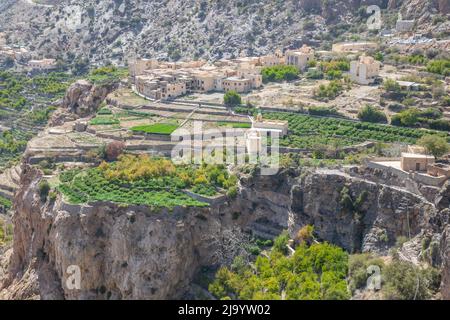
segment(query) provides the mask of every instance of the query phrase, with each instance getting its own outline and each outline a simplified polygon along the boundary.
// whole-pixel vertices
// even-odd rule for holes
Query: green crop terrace
[[[446,133],[419,129],[399,127],[333,118],[320,118],[302,114],[275,112],[263,112],[264,118],[271,119],[285,120],[289,122],[289,128],[290,134],[279,141],[281,146],[300,148],[311,148],[317,145],[327,145],[348,146],[368,141],[375,141],[385,143],[392,143],[397,142],[410,144],[414,144],[421,137],[428,134],[434,134],[445,137],[449,137]]]
[[[154,134],[169,135],[173,133],[178,127],[179,126],[175,124],[165,123],[155,123],[157,124],[136,126],[131,128],[132,131],[138,133],[145,133]]]
[[[229,174],[224,166],[201,165],[196,167],[174,165],[171,161],[163,158],[153,158],[146,155],[122,155],[117,162],[109,163],[104,162],[99,167],[82,170],[76,169],[64,172],[59,177],[60,182],[57,188],[66,198],[69,202],[77,204],[99,201],[108,201],[117,203],[137,205],[146,205],[154,207],[165,207],[172,208],[176,206],[190,206],[201,207],[208,206],[207,203],[196,200],[185,193],[184,190],[190,190],[195,193],[206,196],[215,196],[221,191],[236,189],[237,177]]]

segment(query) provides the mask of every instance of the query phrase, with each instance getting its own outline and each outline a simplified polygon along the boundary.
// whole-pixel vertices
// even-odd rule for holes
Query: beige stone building
[[[31,60],[28,62],[28,66],[32,69],[36,71],[40,71],[51,70],[56,69],[57,65],[57,63],[55,59],[43,59],[39,60]]]
[[[253,123],[253,129],[261,130],[266,131],[275,131],[279,133],[281,138],[288,134],[288,121],[278,120],[273,120],[263,119],[262,115],[260,114],[259,114],[256,119]]]
[[[264,67],[268,67],[273,66],[285,64],[285,58],[281,50],[276,50],[275,54],[271,55],[268,55],[260,57],[260,65]]]
[[[428,165],[427,172],[430,175],[436,177],[440,177],[444,176],[445,177],[450,178],[450,164],[436,163],[434,164]]]
[[[344,43],[339,43],[333,44],[332,49],[333,52],[338,53],[350,53],[365,52],[369,50],[374,50],[378,48],[378,44],[374,42],[342,42]]]
[[[145,69],[146,70],[155,69],[159,67],[159,63],[157,60],[151,59],[134,59],[136,60],[131,60],[129,63],[129,72],[131,77],[135,77],[144,74]]]
[[[371,57],[363,55],[356,61],[352,61],[350,64],[350,79],[355,82],[362,85],[366,85],[374,83],[379,74],[381,66],[380,62]]]
[[[223,88],[225,92],[231,91],[231,90],[235,91],[239,93],[249,92],[252,88],[252,81],[249,79],[242,78],[236,77],[228,77],[230,78],[226,78],[223,82]]]
[[[428,168],[429,165],[433,165],[435,162],[435,158],[432,156],[420,154],[408,153],[402,153],[401,160],[401,169],[408,172],[412,171],[415,172],[426,172]]]
[[[286,52],[285,57],[285,62],[287,65],[291,65],[295,66],[300,70],[304,70],[307,68],[308,62],[314,60],[314,56],[315,52],[314,51],[311,47],[304,45],[303,47],[297,50],[290,50]]]

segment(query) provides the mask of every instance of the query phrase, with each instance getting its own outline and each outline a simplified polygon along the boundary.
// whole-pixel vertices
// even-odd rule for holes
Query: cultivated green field
[[[288,120],[290,134],[280,141],[280,145],[288,147],[303,148],[311,148],[317,145],[327,145],[348,146],[368,141],[374,141],[386,143],[392,143],[397,142],[410,144],[414,144],[418,139],[427,134],[434,134],[447,137],[446,133],[424,130],[410,128],[398,127],[332,118],[319,118],[301,114],[287,113],[267,112],[263,114],[265,118],[270,119]]]
[[[135,156],[127,155],[122,157],[115,163],[103,163],[98,167],[85,170],[73,170],[64,172],[59,178],[61,183],[57,188],[62,192],[71,203],[79,204],[94,201],[109,201],[118,203],[172,208],[176,206],[190,206],[203,207],[209,204],[193,199],[182,191],[189,190],[205,196],[213,196],[218,194],[218,188],[226,190],[233,190],[237,182],[237,177],[230,175],[224,167],[204,165],[199,167],[183,166],[176,166],[169,160],[157,158],[151,158],[145,155]]]
[[[145,133],[156,134],[169,135],[173,133],[178,127],[178,125],[166,123],[156,123],[158,124],[146,125],[136,126],[131,128],[132,132]]]

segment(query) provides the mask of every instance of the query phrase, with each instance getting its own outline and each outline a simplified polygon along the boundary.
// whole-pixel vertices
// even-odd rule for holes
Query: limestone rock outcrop
[[[62,108],[81,117],[85,117],[96,112],[101,103],[105,100],[106,96],[117,88],[117,84],[95,85],[86,80],[78,80],[69,87],[62,103]]]

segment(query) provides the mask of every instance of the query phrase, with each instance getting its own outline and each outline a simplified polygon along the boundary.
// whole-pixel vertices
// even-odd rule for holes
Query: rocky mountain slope
[[[78,0],[40,1],[49,5],[37,5],[29,0],[8,0],[0,4],[4,8],[0,12],[0,30],[7,31],[10,43],[26,45],[42,55],[50,55],[72,60],[77,57],[86,57],[95,62],[104,63],[106,58],[118,62],[123,62],[131,55],[149,56],[172,59],[201,57],[211,59],[235,56],[267,53],[277,48],[297,47],[304,42],[320,43],[324,39],[333,40],[343,30],[354,29],[354,33],[359,33],[366,20],[359,9],[372,4],[378,5],[382,8],[389,8],[391,12],[402,11],[405,17],[421,19],[421,23],[429,22],[432,14],[449,12],[449,0],[296,0],[280,1],[266,0],[262,1],[252,0],[213,1],[197,0],[163,0],[153,1],[119,0],[89,1]]]
[[[287,228],[293,236],[304,224],[315,224],[318,238],[334,243],[350,251],[359,250],[386,253],[399,236],[411,236],[414,240],[404,245],[406,251],[400,255],[405,259],[417,260],[421,253],[421,241],[426,235],[435,243],[441,243],[441,255],[435,257],[438,265],[448,266],[448,229],[448,192],[436,197],[436,202],[432,203],[404,189],[375,183],[337,171],[320,170],[316,171],[287,169],[274,176],[244,175],[241,179],[241,190],[237,198],[214,205],[209,208],[177,208],[172,212],[141,207],[125,207],[107,203],[95,203],[83,206],[66,204],[61,198],[43,203],[39,197],[38,184],[42,177],[37,169],[24,165],[21,186],[16,196],[15,233],[13,249],[4,256],[6,271],[0,283],[0,297],[6,298],[81,299],[156,299],[179,298],[185,293],[196,272],[203,266],[210,266],[230,260],[236,253],[228,241],[235,238],[237,243],[242,240],[242,232],[250,231],[256,234],[275,235]],[[79,266],[81,273],[81,290],[71,290],[66,284],[72,274],[67,269],[74,265]],[[448,298],[448,268],[444,273],[443,296]],[[349,211],[343,199],[345,193],[354,202],[354,209]],[[413,248],[418,243],[420,248]]]

